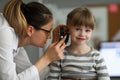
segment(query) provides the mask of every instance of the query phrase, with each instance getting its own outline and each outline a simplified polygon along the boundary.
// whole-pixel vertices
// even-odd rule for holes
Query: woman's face
[[[42,26],[40,30],[35,30],[34,28],[34,33],[31,35],[30,39],[31,45],[37,46],[38,47],[42,47],[40,48],[44,47],[45,43],[46,44],[47,39],[51,37],[51,33],[46,31],[51,31],[52,29],[53,24],[53,20],[52,19],[49,23],[43,26]]]

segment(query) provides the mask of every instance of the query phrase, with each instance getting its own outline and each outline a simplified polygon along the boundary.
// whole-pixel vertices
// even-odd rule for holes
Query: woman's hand
[[[51,45],[50,44],[46,50],[44,55],[47,55],[50,62],[61,59],[62,57],[63,59],[64,54],[63,53],[65,46],[66,46],[64,42],[64,39],[63,39],[58,42],[53,42]]]
[[[56,41],[49,45],[45,52],[39,59],[35,64],[35,65],[40,73],[48,64],[49,64],[53,61],[58,60],[62,58],[63,58],[64,54],[63,53],[64,49],[66,46],[64,42],[64,39],[59,40],[61,41]]]

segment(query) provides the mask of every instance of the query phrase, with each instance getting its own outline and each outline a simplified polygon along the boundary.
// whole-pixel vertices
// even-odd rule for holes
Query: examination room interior
[[[112,68],[112,70],[110,70],[111,80],[120,80],[120,63],[119,65],[120,59],[120,0],[22,0],[26,3],[32,1],[37,1],[42,3],[46,5],[52,11],[54,18],[54,28],[57,25],[62,24],[66,24],[66,17],[69,12],[73,9],[77,7],[80,7],[85,6],[89,8],[94,15],[96,20],[96,26],[92,39],[89,44],[97,49],[102,52],[102,55],[106,57],[104,58],[108,58],[112,55],[110,54],[118,54],[112,59],[116,59],[116,60],[113,60],[113,64],[108,62],[108,65],[111,66],[110,69]],[[43,48],[39,48],[32,46],[25,46],[25,48],[32,63],[34,64],[34,63],[38,58],[38,57],[42,55],[43,52],[47,47],[51,41],[52,40],[48,40],[46,46],[42,49]],[[1,12],[4,5],[8,0],[0,0],[0,10]],[[113,47],[113,49],[110,48],[108,51],[108,49],[106,50],[104,49],[102,49],[106,47]],[[115,61],[116,64],[114,66],[114,61]],[[117,48],[117,53],[116,53],[115,49],[116,50]],[[104,55],[106,53],[108,55]],[[105,52],[104,54],[104,50],[105,50]],[[68,44],[69,46],[69,43]],[[44,74],[43,75],[44,77]]]

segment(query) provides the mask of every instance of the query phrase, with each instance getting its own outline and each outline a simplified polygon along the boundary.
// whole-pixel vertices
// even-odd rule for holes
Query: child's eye
[[[92,30],[87,29],[89,30],[86,30],[86,32],[90,32]]]
[[[75,28],[76,31],[80,30],[80,28]]]

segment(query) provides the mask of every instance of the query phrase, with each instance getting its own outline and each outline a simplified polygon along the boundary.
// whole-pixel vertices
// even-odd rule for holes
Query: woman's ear
[[[26,31],[28,36],[30,37],[34,32],[34,27],[30,25],[29,24]]]

